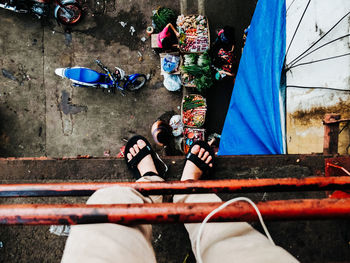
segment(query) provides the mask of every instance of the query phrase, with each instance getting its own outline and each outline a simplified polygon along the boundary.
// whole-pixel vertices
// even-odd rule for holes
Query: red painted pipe
[[[104,182],[82,183],[55,183],[33,184],[0,184],[0,197],[13,197],[36,196],[86,196],[90,195],[95,191],[99,189],[114,186],[132,187],[144,194],[171,194],[200,193],[211,192],[215,193],[224,192],[234,192],[238,193],[257,192],[308,191],[335,190],[341,190],[350,189],[350,177],[346,176],[340,177],[311,177],[299,179],[295,178],[276,178],[254,179],[236,179],[224,180],[190,181],[152,182]]]
[[[104,205],[67,204],[53,205],[30,204],[14,205],[0,205],[0,224],[17,224],[34,225],[67,224],[72,225],[76,224],[99,223],[137,224],[152,223],[188,223],[201,222],[213,210],[223,203],[162,203],[160,204],[126,204]],[[289,200],[281,200],[256,203],[262,215],[265,220],[290,220],[350,218],[350,198],[345,199],[311,199]],[[211,221],[258,221],[255,210],[248,203],[242,202],[238,202],[230,205],[212,217]]]

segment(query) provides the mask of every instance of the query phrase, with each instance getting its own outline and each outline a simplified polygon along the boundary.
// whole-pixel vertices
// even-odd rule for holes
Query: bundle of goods
[[[185,154],[187,154],[192,144],[197,141],[204,141],[205,139],[205,131],[204,129],[190,128],[185,128],[184,131],[183,150]]]
[[[180,15],[177,19],[177,25],[179,32],[181,36],[179,42],[180,50],[186,53],[199,53],[204,52],[208,50],[210,45],[209,32],[208,23],[205,17],[200,15],[196,16],[195,15],[189,16]]]
[[[177,16],[176,14],[172,9],[168,8],[161,7],[154,11],[153,12],[153,16],[151,17],[153,24],[153,25],[155,28],[155,32],[157,33],[161,32],[168,23],[176,24],[175,23]]]
[[[204,91],[212,86],[213,82],[212,74],[210,65],[211,63],[210,58],[207,52],[200,55],[196,54],[184,54],[184,63],[181,68],[182,74],[182,82],[184,86],[195,87],[200,92]]]
[[[179,70],[180,56],[176,55],[168,54],[163,55],[165,56],[161,56],[161,70],[162,72],[171,73],[177,74],[178,68]]]
[[[185,126],[194,127],[202,127],[205,121],[206,111],[207,110],[206,101],[201,95],[192,94],[190,95],[184,96],[182,103],[182,119],[183,123]]]

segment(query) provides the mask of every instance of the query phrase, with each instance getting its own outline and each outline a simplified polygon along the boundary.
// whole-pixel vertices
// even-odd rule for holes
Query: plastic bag
[[[163,60],[162,63],[162,67],[165,72],[170,73],[176,71],[179,65],[180,58],[178,56],[170,55],[166,55]]]
[[[170,91],[176,91],[180,89],[181,87],[181,79],[179,75],[173,75],[165,73],[164,76],[164,81],[163,83],[166,89]]]
[[[172,128],[172,132],[175,137],[182,135],[183,131],[183,124],[181,119],[181,115],[176,115],[172,116],[169,122],[169,124]]]

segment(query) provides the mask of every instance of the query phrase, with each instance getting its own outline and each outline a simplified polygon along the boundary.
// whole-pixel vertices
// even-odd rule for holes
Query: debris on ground
[[[117,154],[117,158],[124,158],[125,146],[123,146],[120,148],[120,152]]]
[[[66,46],[69,46],[72,42],[72,36],[71,31],[70,29],[66,29],[64,34],[65,38],[65,42]]]
[[[54,234],[58,236],[69,236],[70,230],[70,226],[68,225],[51,225],[49,229],[50,233]]]
[[[133,35],[136,31],[134,27],[132,26],[131,25],[129,31],[131,34],[132,37]]]
[[[77,155],[77,157],[75,158],[80,159],[90,159],[94,157],[90,155]]]
[[[106,157],[110,157],[110,150],[106,150],[105,152],[104,150],[104,156]]]
[[[12,80],[17,81],[17,78],[9,71],[5,69],[2,69],[2,72],[3,76]]]
[[[143,56],[141,52],[139,50],[138,53],[138,59],[140,62],[143,61]]]
[[[127,24],[127,22],[119,21],[121,22],[119,22],[122,27],[125,27]]]

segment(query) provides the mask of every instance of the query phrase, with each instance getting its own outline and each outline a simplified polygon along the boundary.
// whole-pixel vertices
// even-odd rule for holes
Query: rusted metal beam
[[[215,193],[226,192],[244,193],[253,192],[272,192],[295,191],[310,191],[333,190],[341,190],[350,189],[350,176],[344,176],[340,177],[311,177],[299,179],[295,178],[280,178],[248,179],[215,180],[197,181],[185,181],[157,182],[103,182],[81,183],[53,183],[31,184],[0,184],[0,197],[58,196],[85,196],[90,195],[95,191],[99,189],[114,186],[131,187],[144,194],[168,194],[203,193],[211,192]]]
[[[46,181],[93,181],[110,180],[131,181],[133,178],[125,163],[124,159],[118,159],[110,157],[102,157],[100,158],[85,159],[67,158],[63,159],[43,158],[0,158],[0,175],[1,183],[26,182],[34,182],[42,180],[44,177]],[[278,177],[286,177],[321,176],[324,172],[324,160],[325,156],[314,154],[312,155],[272,155],[264,156],[260,155],[250,156],[221,156],[216,159],[217,163],[217,168],[215,171],[215,179],[230,179],[239,174],[241,179],[247,179],[252,177],[250,172],[252,167],[259,173],[259,177],[267,178]],[[185,159],[184,156],[162,156],[163,161],[168,165],[169,169],[167,176],[168,181],[179,180],[182,173]],[[291,169],[291,166],[295,167],[300,169]]]
[[[61,205],[24,204],[20,205],[0,205],[0,224],[7,224],[11,225],[16,224],[35,225],[66,224],[70,225],[79,224],[102,223],[134,224],[161,223],[190,223],[201,222],[213,210],[223,203],[162,203],[160,204],[126,204],[104,205],[69,204]],[[256,203],[262,215],[265,220],[292,220],[325,219],[350,218],[350,198],[345,199],[315,199],[281,200]],[[211,221],[244,221],[249,222],[258,220],[256,213],[252,206],[244,202],[238,202],[230,205],[212,217]]]

